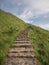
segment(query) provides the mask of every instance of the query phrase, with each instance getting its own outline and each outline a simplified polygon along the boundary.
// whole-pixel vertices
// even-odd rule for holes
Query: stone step
[[[30,52],[35,51],[31,48],[12,48],[11,51],[10,49],[8,53],[12,53],[23,52],[23,51],[26,52]]]
[[[32,58],[36,56],[32,53],[10,53],[9,52],[8,57],[17,57],[15,58],[20,57],[27,57],[25,58],[29,57],[33,57]]]
[[[21,34],[21,36],[20,34],[18,38],[23,37],[29,38],[28,37],[28,35],[26,34]]]
[[[29,41],[29,39],[25,37],[21,37],[16,39],[28,39]]]
[[[17,39],[17,41],[30,41],[27,39]]]
[[[27,43],[30,43],[30,41],[17,41],[19,40],[15,41],[15,43],[25,43],[23,44]]]
[[[20,43],[22,44],[19,43],[17,44],[13,44],[12,47],[25,47],[25,48],[29,47],[30,49],[31,45],[31,44],[26,43],[24,44]]]
[[[18,40],[13,43],[18,43],[21,44],[19,43],[24,44],[26,43],[27,44],[28,43],[29,45],[30,41],[18,41]]]
[[[10,51],[7,53],[32,53],[34,51],[30,50],[30,51],[25,50],[23,51]]]
[[[23,35],[21,37],[20,35],[17,39],[23,38],[30,39],[28,38],[29,36],[27,38],[27,35]]]

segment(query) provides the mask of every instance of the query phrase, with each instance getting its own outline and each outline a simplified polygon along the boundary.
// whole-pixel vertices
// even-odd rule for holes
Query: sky
[[[45,29],[49,30],[49,0],[0,0],[0,9],[4,10],[5,11],[9,12],[17,16],[21,19],[28,23],[30,23],[41,27]]]

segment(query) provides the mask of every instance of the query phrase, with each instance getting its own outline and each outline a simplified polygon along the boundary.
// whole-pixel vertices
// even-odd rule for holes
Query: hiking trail
[[[8,52],[8,56],[4,64],[5,65],[40,65],[40,63],[37,58],[34,52],[34,49],[32,47],[31,42],[30,42],[28,33],[30,29],[31,28],[28,28],[20,32],[19,37],[18,35],[17,39],[12,46],[12,47]]]

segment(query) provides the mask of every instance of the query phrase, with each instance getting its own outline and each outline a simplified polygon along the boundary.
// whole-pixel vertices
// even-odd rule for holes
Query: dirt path
[[[12,48],[8,51],[8,58],[6,60],[5,65],[40,65],[40,64],[35,55],[34,50],[32,47],[31,43],[30,43],[28,35],[28,30],[29,32],[30,28],[28,28],[25,30],[20,32],[20,33],[17,39],[13,45],[12,44]]]

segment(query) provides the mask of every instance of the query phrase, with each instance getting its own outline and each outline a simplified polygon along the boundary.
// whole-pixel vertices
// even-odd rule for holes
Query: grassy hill
[[[14,41],[17,37],[18,33],[22,30],[24,30],[27,26],[27,24],[25,23],[17,17],[16,17],[13,15],[9,13],[3,12],[5,11],[0,10],[0,65],[4,62],[2,61],[4,60],[6,56],[6,52]]]
[[[6,57],[7,50],[11,47],[12,43],[14,43],[14,42],[16,39],[20,31],[26,29],[28,26],[28,24],[27,24],[23,21],[21,20],[17,17],[9,13],[5,12],[1,10],[0,11],[0,65],[2,65],[2,64]],[[41,63],[43,65],[49,65],[49,31],[43,29],[39,27],[37,27],[33,25],[30,25],[29,23],[29,25],[31,28],[30,32],[29,30],[29,35],[31,43],[32,43],[32,46],[35,50],[35,54],[36,52],[37,57]]]
[[[49,31],[43,29],[39,27],[37,27],[33,25],[33,27],[31,24],[31,29],[29,33],[30,39],[31,42],[34,49],[35,49],[35,54],[36,52],[37,57],[41,63],[43,65],[49,65]]]

